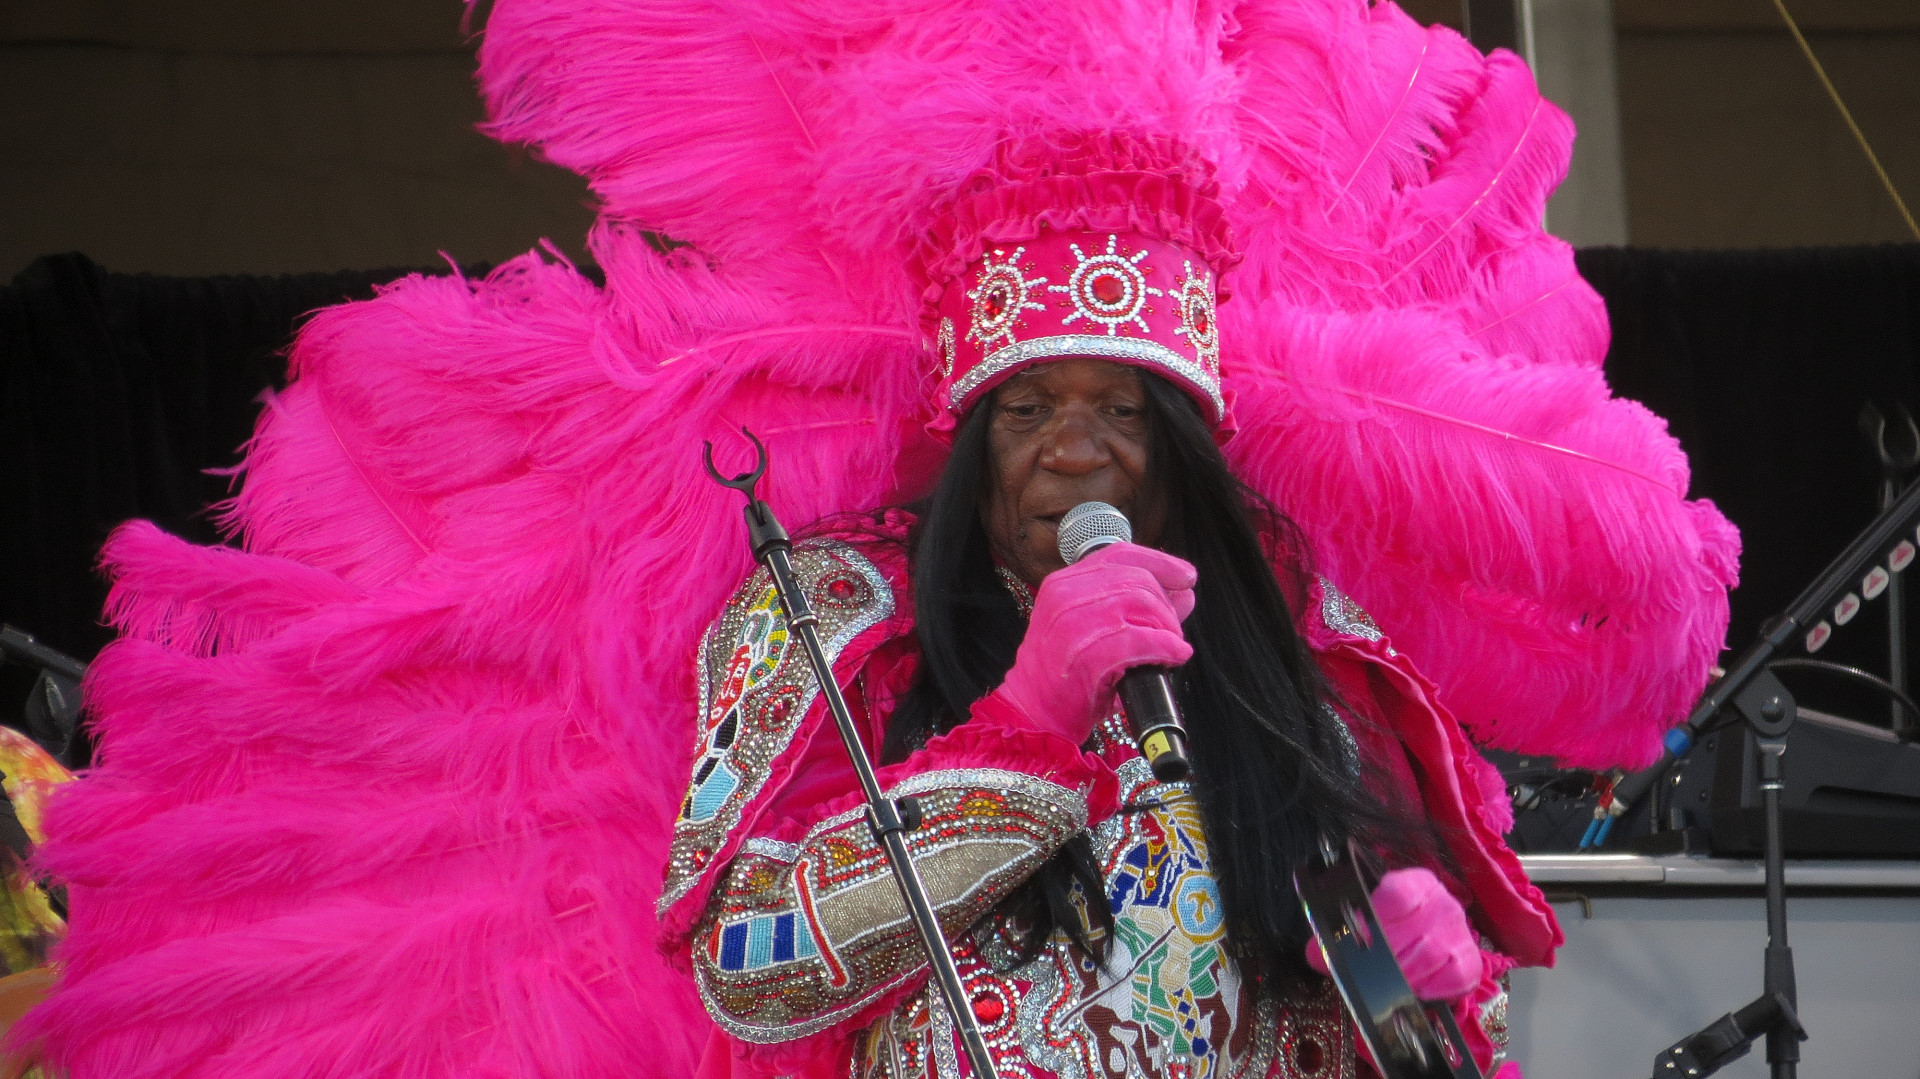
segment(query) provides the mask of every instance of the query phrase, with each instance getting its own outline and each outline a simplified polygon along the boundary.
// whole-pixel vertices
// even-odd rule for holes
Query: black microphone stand
[[[1758,639],[1728,665],[1726,674],[1707,691],[1685,723],[1679,753],[1728,706],[1755,734],[1764,824],[1765,889],[1768,933],[1762,995],[1752,1003],[1666,1049],[1655,1060],[1653,1079],[1701,1079],[1748,1052],[1752,1041],[1764,1034],[1772,1079],[1794,1079],[1805,1032],[1798,1018],[1793,956],[1788,944],[1784,886],[1784,850],[1780,804],[1787,736],[1798,714],[1793,696],[1769,669],[1777,653],[1816,632],[1815,647],[1832,631],[1824,618],[1849,591],[1905,538],[1920,514],[1920,484],[1915,484],[1893,501],[1784,611],[1763,625]],[[1660,765],[1633,777],[1641,782],[1622,802],[1636,800],[1678,757],[1672,749]]]
[[[805,592],[795,582],[790,556],[792,541],[767,504],[755,495],[755,486],[766,470],[768,459],[763,443],[746,428],[741,429],[757,450],[755,468],[728,480],[714,468],[711,442],[705,443],[705,466],[710,476],[719,484],[738,490],[748,499],[744,512],[753,556],[770,573],[791,631],[799,636],[864,795],[868,826],[885,851],[896,882],[930,962],[931,970],[976,1076],[996,1076],[990,1053],[968,1001],[955,963],[927,891],[906,843],[906,833],[921,826],[921,809],[912,797],[895,800],[885,797],[819,638],[818,622]]]
[[[1795,1079],[1801,1041],[1807,1037],[1798,1017],[1794,964],[1788,940],[1784,884],[1784,850],[1780,805],[1787,734],[1796,718],[1796,705],[1790,692],[1764,664],[1764,656],[1740,686],[1734,686],[1733,709],[1755,734],[1764,823],[1765,899],[1768,941],[1764,954],[1763,994],[1750,1004],[1670,1046],[1656,1058],[1652,1079],[1701,1079],[1748,1052],[1752,1041],[1764,1034],[1772,1079]],[[1770,624],[1776,632],[1766,634],[1742,658],[1764,651],[1768,656],[1798,628],[1789,617]]]

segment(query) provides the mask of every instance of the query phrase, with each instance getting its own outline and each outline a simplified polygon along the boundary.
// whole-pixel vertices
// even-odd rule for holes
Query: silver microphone
[[[1118,692],[1137,747],[1159,781],[1174,782],[1187,778],[1191,771],[1186,738],[1167,667],[1149,665],[1127,670],[1120,679]],[[1057,534],[1058,550],[1065,564],[1072,565],[1094,551],[1115,543],[1132,542],[1130,522],[1119,509],[1099,501],[1080,503],[1062,517]]]
[[[1105,502],[1091,501],[1079,504],[1063,516],[1059,526],[1057,541],[1059,552],[1066,564],[1071,565],[1093,551],[1116,542],[1132,542],[1132,532],[1129,521],[1121,511]]]

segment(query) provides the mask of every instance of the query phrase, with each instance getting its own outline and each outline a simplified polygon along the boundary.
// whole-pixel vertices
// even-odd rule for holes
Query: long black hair
[[[1195,654],[1176,676],[1176,692],[1190,733],[1194,767],[1192,788],[1199,804],[1224,909],[1228,945],[1244,976],[1263,988],[1279,988],[1305,974],[1302,952],[1310,931],[1292,888],[1291,871],[1325,837],[1338,844],[1351,835],[1375,838],[1392,822],[1387,811],[1364,797],[1336,700],[1296,630],[1268,552],[1291,552],[1292,573],[1308,573],[1298,533],[1284,515],[1233,476],[1192,399],[1158,376],[1143,371],[1150,430],[1145,496],[1164,512],[1160,547],[1193,563],[1198,573],[1195,609],[1183,627]],[[886,734],[882,759],[898,761],[933,735],[964,721],[973,703],[1003,681],[1026,627],[1012,596],[997,577],[980,514],[989,459],[990,399],[977,406],[956,432],[952,453],[935,492],[915,508],[921,514],[909,544],[921,662],[917,680],[896,708]],[[1057,928],[1095,956],[1103,953],[1087,932],[1071,894],[1077,885],[1098,931],[1113,927],[1090,842],[1082,835],[1004,901],[999,912],[1026,929],[1021,942],[1030,957]],[[1290,580],[1292,595],[1305,595],[1301,580]]]

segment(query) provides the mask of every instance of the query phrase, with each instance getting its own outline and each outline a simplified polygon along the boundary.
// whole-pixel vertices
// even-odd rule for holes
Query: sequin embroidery
[[[1322,576],[1319,580],[1323,593],[1321,612],[1323,620],[1329,628],[1341,633],[1371,641],[1378,641],[1383,635],[1378,625],[1364,609]]]
[[[983,929],[956,951],[962,977],[1000,1075],[1070,1079],[1352,1079],[1356,1065],[1349,1030],[1330,982],[1284,1000],[1259,1000],[1243,987],[1222,946],[1224,929],[1196,808],[1184,784],[1158,784],[1137,756],[1119,767],[1124,801],[1145,811],[1116,815],[1092,832],[1117,927],[1105,971],[1059,935],[1037,959],[1018,967],[1004,926]],[[959,1075],[956,1049],[944,1009],[923,991],[862,1034],[850,1074],[857,1079],[948,1079]]]
[[[1217,378],[1219,374],[1219,341],[1215,307],[1215,288],[1211,273],[1196,273],[1191,261],[1186,261],[1181,286],[1175,295],[1181,323],[1174,333],[1185,337],[1193,346],[1201,366]]]
[[[857,809],[822,820],[789,852],[784,845],[748,843],[733,861],[694,939],[695,981],[710,1014],[723,1029],[748,1042],[784,1041],[827,1028],[924,968],[920,947],[883,851]],[[888,792],[890,797],[916,796],[924,823],[908,836],[914,859],[948,933],[965,930],[1086,824],[1086,793],[1018,772],[982,768],[939,770],[914,775]]]
[[[818,686],[803,649],[790,645],[787,623],[768,574],[762,568],[742,586],[702,640],[697,667],[701,722],[688,791],[674,825],[665,886],[657,908],[663,914],[694,887],[724,849],[746,806],[757,796],[771,774],[772,764],[787,747],[817,695]],[[849,545],[836,541],[812,541],[795,546],[792,557],[796,579],[806,589],[819,619],[823,646],[831,661],[858,635],[893,614],[894,594],[879,569]]]
[[[1004,566],[996,566],[996,572],[1003,584],[1014,599],[1022,617],[1027,618],[1031,617],[1035,599],[1033,591],[1019,576]]]
[[[1017,340],[1015,333],[1026,310],[1045,311],[1047,305],[1033,301],[1031,293],[1048,282],[1046,276],[1028,277],[1020,264],[1026,248],[1016,248],[1010,256],[998,249],[986,255],[978,284],[966,294],[972,302],[968,338],[988,349],[997,341],[1010,346]]]
[[[1148,296],[1164,296],[1164,290],[1146,284],[1146,272],[1139,264],[1149,255],[1144,249],[1128,256],[1118,252],[1118,235],[1108,235],[1105,251],[1087,255],[1077,243],[1068,245],[1076,261],[1066,285],[1049,285],[1049,291],[1066,293],[1072,310],[1061,320],[1064,326],[1079,320],[1100,325],[1110,337],[1122,326],[1131,324],[1145,334],[1151,331],[1143,315],[1152,311],[1147,305]]]

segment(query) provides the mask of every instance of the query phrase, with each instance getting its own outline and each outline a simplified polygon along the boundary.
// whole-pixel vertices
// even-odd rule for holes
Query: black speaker
[[[1782,826],[1786,853],[1795,857],[1920,857],[1920,744],[1903,742],[1885,728],[1803,708],[1787,737],[1782,796]],[[1753,734],[1742,724],[1711,733],[1677,767],[1661,792],[1659,812],[1666,829],[1632,845],[1641,850],[1674,849],[1675,833],[1705,831],[1708,849],[1718,856],[1759,856],[1764,835]]]

